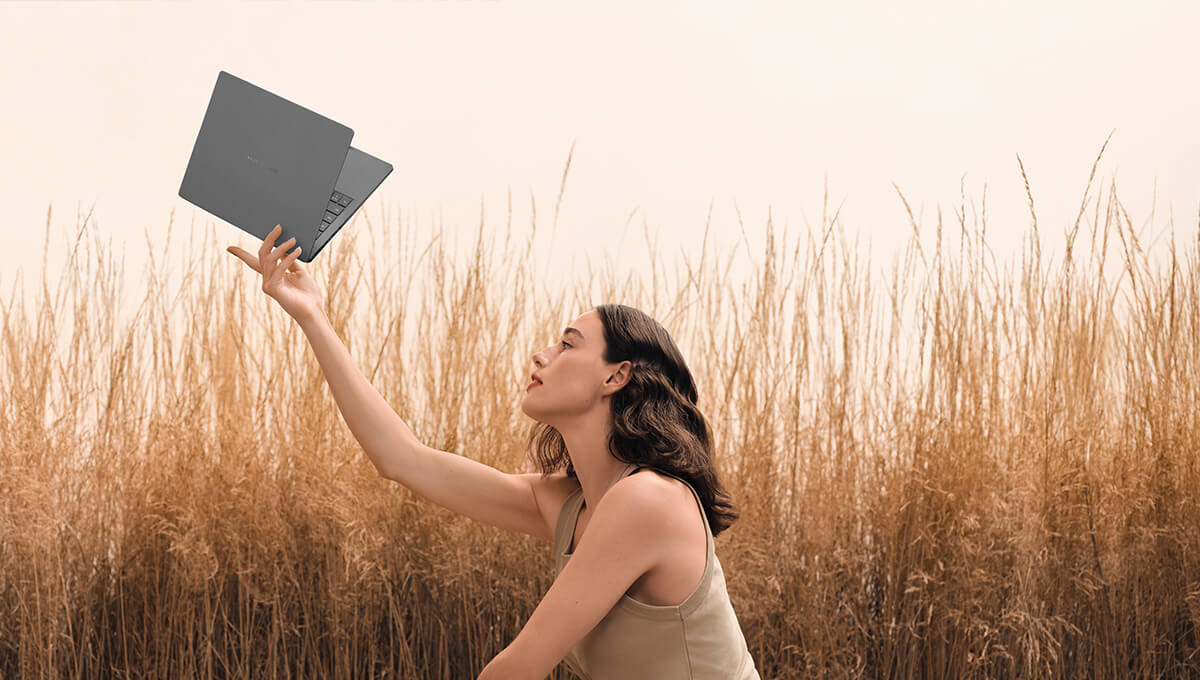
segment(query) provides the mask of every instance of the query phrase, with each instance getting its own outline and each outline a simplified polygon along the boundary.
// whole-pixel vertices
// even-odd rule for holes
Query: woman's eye
[[[565,349],[571,346],[570,344],[565,341],[560,341],[560,345]]]

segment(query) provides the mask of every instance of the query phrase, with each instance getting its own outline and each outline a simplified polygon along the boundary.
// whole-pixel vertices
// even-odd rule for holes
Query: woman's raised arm
[[[299,322],[319,363],[343,418],[369,458],[381,475],[402,484],[427,500],[483,523],[549,540],[564,496],[560,490],[571,483],[561,474],[542,479],[538,473],[510,474],[466,457],[432,448],[420,442],[409,427],[373,387],[351,357],[322,311],[316,310]]]
[[[510,474],[455,453],[436,450],[419,442],[411,429],[373,387],[356,364],[324,314],[320,290],[296,259],[300,248],[286,254],[289,243],[274,246],[281,228],[277,227],[263,242],[257,257],[235,245],[226,249],[262,275],[264,292],[278,302],[283,309],[299,323],[310,344],[345,422],[380,475],[404,485],[420,496],[447,509],[486,524],[552,541],[553,527],[563,499],[573,482],[560,473],[543,479],[538,473]]]

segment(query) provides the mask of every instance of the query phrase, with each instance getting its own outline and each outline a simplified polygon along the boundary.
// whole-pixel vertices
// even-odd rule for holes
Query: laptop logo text
[[[273,173],[277,174],[278,170],[272,167],[266,166],[262,163],[262,161],[250,155],[247,155],[246,158],[256,165],[272,172]]]

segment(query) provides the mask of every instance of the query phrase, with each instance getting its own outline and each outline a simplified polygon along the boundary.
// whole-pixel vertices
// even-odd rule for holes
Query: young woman
[[[482,670],[480,680],[545,679],[563,659],[578,676],[591,680],[755,680],[759,678],[730,602],[712,538],[738,517],[715,475],[706,420],[696,406],[697,394],[690,371],[670,335],[649,316],[623,305],[601,305],[575,319],[556,344],[532,355],[534,367],[521,410],[537,422],[530,444],[541,473],[507,474],[470,458],[426,447],[367,381],[324,316],[320,291],[296,259],[301,249],[287,252],[293,240],[274,246],[281,228],[277,225],[254,255],[233,245],[227,249],[262,275],[262,289],[302,326],[345,421],[379,472],[428,500],[483,523],[541,538],[554,544],[557,577],[517,637]]]

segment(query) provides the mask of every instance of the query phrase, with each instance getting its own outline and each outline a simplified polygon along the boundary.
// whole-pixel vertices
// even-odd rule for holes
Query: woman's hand
[[[262,274],[262,290],[276,301],[291,316],[298,321],[323,309],[323,299],[320,291],[296,259],[301,253],[301,248],[297,247],[290,253],[284,254],[295,241],[294,237],[276,247],[275,243],[281,231],[281,225],[276,225],[263,242],[256,257],[236,246],[228,246],[227,251],[240,258],[255,271]]]

